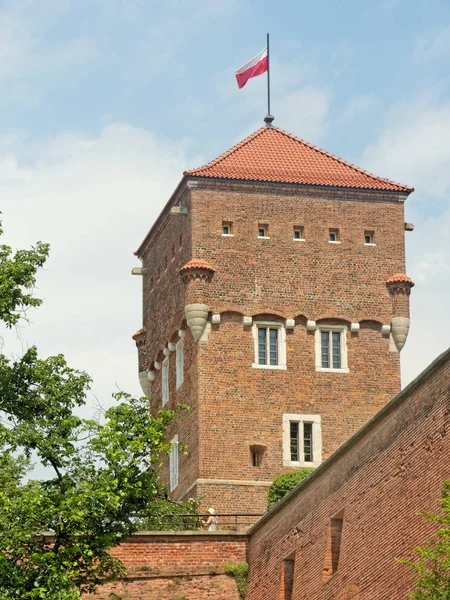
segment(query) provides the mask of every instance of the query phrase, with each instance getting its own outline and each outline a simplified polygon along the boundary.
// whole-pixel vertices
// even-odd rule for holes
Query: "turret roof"
[[[395,191],[409,193],[413,191],[411,187],[378,177],[319,148],[278,128],[264,126],[214,160],[202,167],[186,171],[183,175],[197,177],[301,184],[322,186]]]

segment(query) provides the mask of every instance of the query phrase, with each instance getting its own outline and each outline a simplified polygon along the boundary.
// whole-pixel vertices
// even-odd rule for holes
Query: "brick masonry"
[[[84,597],[106,600],[118,597],[122,600],[172,600],[183,598],[187,600],[201,600],[212,598],[216,600],[240,600],[234,578],[224,574],[224,563],[229,562],[241,562],[246,560],[246,552],[247,540],[245,535],[204,532],[196,533],[150,532],[133,536],[125,543],[113,550],[112,554],[123,562],[127,569],[128,575],[126,579],[102,586],[95,595]]]
[[[139,344],[139,368],[156,370],[152,391],[152,411],[161,408],[161,371],[153,369],[155,362],[161,362],[166,344],[177,341],[179,328],[185,330],[185,382],[175,391],[175,353],[170,354],[170,409],[180,401],[191,407],[170,430],[170,438],[177,432],[181,442],[188,445],[188,453],[179,457],[179,484],[173,495],[175,499],[201,495],[205,507],[212,504],[218,512],[262,512],[266,507],[267,483],[290,468],[282,464],[282,417],[285,413],[321,415],[322,423],[323,458],[327,457],[366,422],[400,389],[399,353],[390,351],[389,337],[380,335],[381,325],[390,323],[394,304],[385,282],[394,273],[405,272],[403,203],[398,193],[185,178],[138,252],[149,273],[143,277],[143,324],[146,331]],[[347,334],[349,373],[316,372],[314,332],[306,330],[307,319],[326,324],[360,323],[360,331]],[[254,369],[254,344],[251,328],[242,324],[242,316],[284,323],[287,318],[295,320],[295,329],[286,331],[287,370]],[[220,314],[220,324],[208,324],[209,333],[196,344],[185,321],[184,305],[192,303],[208,304],[211,314]],[[202,259],[216,270],[208,280],[192,279],[185,283],[178,270],[193,258]],[[256,442],[266,447],[260,466],[252,467],[250,446]],[[339,228],[339,244],[329,244],[328,229]],[[257,239],[258,224],[267,224],[269,239]],[[222,221],[231,222],[233,237],[222,237]],[[294,240],[294,226],[303,226],[305,242]],[[374,231],[374,246],[364,245],[364,231]],[[185,214],[171,214],[170,206],[184,206]],[[161,476],[168,482],[167,459]],[[235,480],[260,484],[234,485]],[[400,310],[408,312],[407,297]],[[221,479],[220,484],[207,481]]]
[[[429,540],[438,526],[418,515],[421,509],[438,513],[441,483],[450,476],[450,350],[448,350],[333,456],[316,471],[314,475],[260,521],[250,532],[249,552],[250,578],[247,600],[299,600],[305,598],[323,599],[398,600],[405,598],[412,582],[411,570],[395,562],[396,558],[413,558],[413,548]],[[344,518],[337,570],[330,576],[331,556],[334,550],[330,543],[330,526],[336,517]],[[292,596],[282,595],[286,558],[295,561]]]

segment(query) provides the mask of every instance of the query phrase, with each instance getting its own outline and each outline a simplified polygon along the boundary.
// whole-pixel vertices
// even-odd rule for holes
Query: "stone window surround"
[[[286,330],[284,324],[276,321],[275,322],[269,321],[254,321],[252,327],[252,334],[254,342],[254,361],[252,365],[253,368],[277,370],[287,370],[286,357]],[[277,338],[278,346],[278,365],[261,365],[258,361],[258,331],[259,327],[279,329]]]
[[[282,425],[283,431],[282,437],[283,443],[283,466],[299,467],[303,468],[310,467],[314,468],[320,465],[322,461],[322,444],[321,421],[321,415],[288,414],[283,414],[283,421]],[[296,461],[291,461],[290,444],[290,424],[293,422],[301,424],[306,423],[312,423],[313,453],[313,462],[305,462],[304,460]],[[303,427],[300,426],[299,444],[300,446],[300,459],[303,455]]]
[[[347,353],[347,345],[346,340],[348,328],[346,325],[328,324],[317,324],[315,331],[315,363],[316,371],[342,373],[349,373]],[[333,367],[326,368],[322,367],[322,357],[321,332],[323,331],[336,331],[340,333],[341,368],[331,368]]]

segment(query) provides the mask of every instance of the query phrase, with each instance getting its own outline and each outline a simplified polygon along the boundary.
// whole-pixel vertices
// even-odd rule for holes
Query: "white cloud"
[[[416,192],[410,196],[406,203],[407,220],[415,223],[415,232],[406,234],[407,246],[407,272],[417,284],[411,294],[411,330],[409,339],[402,353],[403,383],[408,383],[440,353],[449,346],[450,334],[450,320],[447,313],[450,302],[450,149],[447,141],[450,135],[450,103],[428,102],[421,96],[407,104],[403,103],[390,111],[385,127],[374,144],[365,149],[360,164],[372,172],[415,186]]]
[[[349,99],[343,108],[340,117],[340,121],[351,121],[355,119],[359,118],[364,115],[373,108],[376,102],[375,98],[373,94],[360,94],[362,95],[357,95]]]
[[[438,31],[434,31],[427,35],[421,35],[416,38],[414,42],[414,59],[421,61],[436,61],[442,59],[446,59],[450,57],[450,27],[446,27]]]
[[[166,144],[147,131],[119,123],[107,125],[96,137],[72,132],[58,136],[38,144],[19,135],[9,135],[10,151],[0,156],[0,186],[5,234],[1,240],[15,247],[27,247],[38,240],[51,242],[51,256],[44,270],[39,273],[37,295],[46,299],[41,308],[29,312],[32,324],[21,328],[21,339],[17,340],[14,332],[6,336],[6,350],[13,348],[17,352],[35,342],[43,355],[63,352],[72,366],[87,370],[94,378],[93,392],[103,404],[108,404],[116,383],[132,393],[139,394],[136,351],[131,335],[141,326],[141,279],[130,275],[131,268],[139,264],[132,253],[142,240],[178,182],[183,171],[188,165],[185,157],[186,143]],[[27,155],[26,167],[21,164],[22,155]]]

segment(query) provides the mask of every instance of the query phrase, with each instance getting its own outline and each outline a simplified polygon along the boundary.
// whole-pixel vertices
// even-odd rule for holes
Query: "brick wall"
[[[292,600],[307,598],[325,599],[396,600],[404,599],[411,585],[411,571],[394,561],[396,557],[411,558],[415,546],[424,544],[438,527],[417,514],[422,508],[434,512],[438,510],[441,483],[450,477],[450,349],[436,360],[422,375],[395,398],[378,415],[314,473],[314,475],[258,523],[250,533],[249,553],[250,573],[248,600],[279,600],[282,586],[283,565],[286,558],[295,560]],[[334,519],[344,518],[337,571],[330,577],[333,550],[330,529]]]
[[[227,562],[241,562],[246,560],[246,539],[244,535],[221,533],[214,534],[210,532],[150,532],[133,536],[125,543],[114,549],[112,554],[125,564],[128,574],[127,579],[102,586],[95,595],[86,597],[102,600],[110,600],[115,593],[123,600],[168,600],[184,598],[191,600],[201,600],[213,597],[217,600],[240,600],[233,577],[224,574],[223,566]]]

